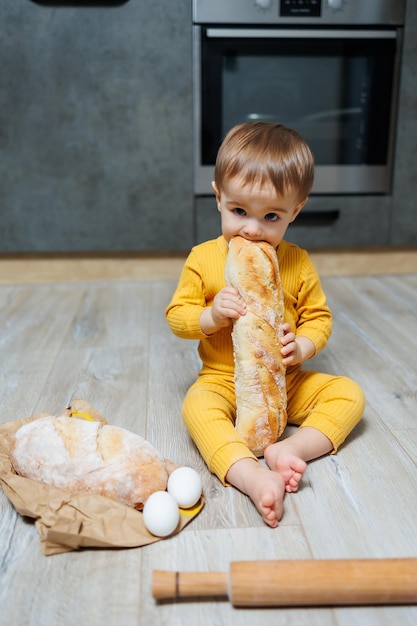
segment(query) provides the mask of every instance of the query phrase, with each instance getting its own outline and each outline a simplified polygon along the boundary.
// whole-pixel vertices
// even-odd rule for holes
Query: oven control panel
[[[404,25],[405,4],[406,0],[225,0],[193,0],[193,24],[199,24],[222,25],[227,27],[243,25],[252,26],[260,25],[299,26],[328,26],[337,25],[341,26],[354,25],[376,26],[381,25]]]
[[[320,17],[321,13],[321,0],[280,0],[280,17]]]

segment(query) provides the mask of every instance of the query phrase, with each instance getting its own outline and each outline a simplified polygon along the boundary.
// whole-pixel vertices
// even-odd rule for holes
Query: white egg
[[[172,495],[180,507],[185,508],[189,508],[195,505],[201,497],[202,489],[202,484],[200,476],[193,468],[184,466],[176,469],[171,473],[168,479],[167,488],[168,492]]]
[[[159,537],[165,537],[173,533],[177,527],[180,519],[180,515],[178,505],[176,501],[172,495],[165,491],[156,491],[149,496],[145,503],[143,510],[143,521],[148,531],[152,534]]]

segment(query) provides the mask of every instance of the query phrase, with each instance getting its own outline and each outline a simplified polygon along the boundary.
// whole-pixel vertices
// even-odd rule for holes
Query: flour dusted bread
[[[140,510],[148,497],[154,491],[166,489],[168,474],[164,460],[152,445],[143,438],[125,429],[97,422],[63,416],[58,417],[46,416],[32,421],[19,428],[15,434],[10,454],[12,464],[15,471],[20,475],[72,493],[87,491],[113,499]]]
[[[287,424],[285,368],[280,352],[280,341],[284,316],[284,305],[276,250],[267,242],[251,242],[238,236],[231,239],[226,265],[226,282],[237,289],[247,306],[247,313],[234,322],[232,337],[235,363],[235,385],[237,409],[236,418],[236,428],[255,455],[262,456],[265,448],[279,438]]]

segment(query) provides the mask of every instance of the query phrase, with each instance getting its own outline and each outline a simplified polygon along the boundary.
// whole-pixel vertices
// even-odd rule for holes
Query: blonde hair
[[[236,126],[230,130],[222,142],[216,160],[214,180],[218,191],[222,189],[223,183],[235,177],[241,177],[246,185],[261,184],[271,182],[279,195],[283,195],[287,189],[298,190],[298,201],[300,202],[308,197],[314,180],[314,159],[310,148],[301,136],[295,131],[277,123],[259,122],[248,122]]]

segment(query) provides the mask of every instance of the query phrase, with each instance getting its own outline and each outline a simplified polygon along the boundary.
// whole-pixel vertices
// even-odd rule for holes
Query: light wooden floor
[[[177,277],[162,275],[167,263],[160,263],[160,274],[106,276],[102,266],[95,278],[84,269],[79,282],[72,273],[41,275],[13,275],[13,285],[4,275],[0,289],[0,423],[45,411],[59,412],[74,398],[82,397],[98,408],[110,422],[131,429],[149,439],[163,455],[175,462],[195,466],[203,478],[206,505],[198,517],[177,536],[134,550],[88,550],[46,557],[41,552],[39,539],[32,522],[18,516],[0,488],[0,622],[2,626],[69,626],[82,621],[85,625],[166,626],[254,626],[352,626],[414,626],[417,622],[417,607],[385,607],[293,609],[235,609],[226,601],[204,601],[156,604],[151,596],[151,576],[154,569],[227,571],[230,561],[260,559],[417,557],[417,335],[416,330],[417,274],[414,252],[410,263],[398,273],[388,271],[398,260],[381,257],[374,269],[368,261],[361,274],[345,265],[343,270],[334,271],[340,259],[326,258],[331,271],[324,272],[323,283],[335,318],[333,334],[326,350],[310,365],[326,371],[347,374],[361,383],[368,399],[363,420],[337,455],[310,463],[299,492],[286,496],[284,517],[278,529],[265,528],[248,499],[232,488],[225,488],[206,470],[184,429],[180,414],[183,395],[197,373],[198,363],[194,343],[172,337],[164,319],[164,309],[174,289]],[[381,262],[387,271],[381,274]]]
[[[11,254],[0,255],[0,284],[10,284],[89,280],[144,280],[177,279],[185,259],[185,255],[180,253],[162,255],[158,254],[135,253],[122,255],[112,254],[89,254],[75,253],[71,255],[60,254],[15,255]],[[360,250],[314,250],[310,254],[320,274],[328,276],[350,274],[348,275],[379,274],[417,273],[417,247],[407,248],[403,247],[395,248],[374,247]]]

